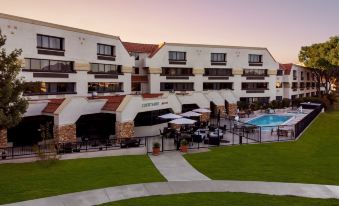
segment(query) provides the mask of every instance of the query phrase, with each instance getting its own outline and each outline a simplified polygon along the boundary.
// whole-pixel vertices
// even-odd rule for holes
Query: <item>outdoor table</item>
[[[207,135],[207,130],[205,129],[199,129],[193,133],[196,135],[201,135],[202,139],[202,140],[206,139]]]

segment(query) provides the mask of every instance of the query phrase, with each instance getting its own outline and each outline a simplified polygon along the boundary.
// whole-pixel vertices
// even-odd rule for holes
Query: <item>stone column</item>
[[[229,115],[236,115],[237,109],[237,104],[228,104],[228,107]]]
[[[76,142],[76,125],[74,124],[71,124],[67,125],[54,125],[53,132],[54,136],[54,140],[58,143],[72,142]]]
[[[0,129],[0,148],[3,148],[7,147],[8,140],[7,137],[7,129]]]
[[[130,138],[134,137],[135,132],[134,129],[134,121],[130,121],[126,122],[122,122],[124,123],[118,122],[115,123],[116,132],[116,137],[117,139]]]
[[[215,110],[215,114],[218,114],[219,110],[220,112],[220,117],[226,117],[225,106],[223,105],[217,105],[215,108],[216,112]]]
[[[208,112],[204,112],[206,113],[201,113],[202,115],[200,117],[200,121],[203,122],[208,122],[210,119],[210,113]]]

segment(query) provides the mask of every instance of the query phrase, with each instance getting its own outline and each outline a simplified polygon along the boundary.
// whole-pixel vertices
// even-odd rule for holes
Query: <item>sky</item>
[[[285,63],[297,63],[299,50],[303,46],[326,41],[330,36],[339,35],[339,0],[0,0],[0,12],[83,29],[120,36],[123,41],[146,43],[172,42],[242,46],[267,47],[278,62]]]

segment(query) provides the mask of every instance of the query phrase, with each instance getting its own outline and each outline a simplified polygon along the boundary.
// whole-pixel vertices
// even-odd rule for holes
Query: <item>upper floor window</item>
[[[193,73],[192,68],[175,68],[169,67],[166,67],[162,68],[162,74],[160,75],[167,76],[193,76]]]
[[[277,76],[282,76],[284,72],[282,71],[284,70],[278,69],[277,72]]]
[[[232,76],[232,69],[228,69],[216,68],[205,68],[205,72],[204,75],[207,76]]]
[[[211,62],[226,62],[226,53],[211,53]]]
[[[64,50],[64,38],[57,37],[45,35],[39,34],[37,36],[37,47],[40,48],[44,49],[59,50]]]
[[[293,80],[297,80],[297,71],[295,70],[293,70]]]
[[[47,95],[52,94],[50,95],[59,94],[72,94],[76,93],[76,83],[72,82],[29,82],[28,81],[27,86],[24,92],[24,95]]]
[[[268,83],[266,82],[248,82],[244,83],[243,81],[242,86],[242,90],[264,90],[268,89]]]
[[[243,76],[267,76],[267,69],[244,69],[243,72]]]
[[[116,74],[120,74],[121,72],[121,65],[105,64],[91,63],[90,66],[90,71],[93,73],[105,73]]]
[[[186,52],[170,51],[169,52],[169,60],[174,61],[186,61]]]
[[[97,55],[110,56],[114,56],[114,46],[110,45],[100,44],[98,42],[97,47]]]
[[[307,72],[307,81],[310,81],[310,74],[311,73]]]
[[[251,54],[249,54],[248,61],[249,61],[249,65],[252,66],[261,66],[263,62],[262,59],[263,61],[263,55]]]
[[[25,61],[25,70],[36,71],[56,72],[72,72],[73,70],[73,62],[69,61],[50,60],[48,59],[38,59],[26,58]]]

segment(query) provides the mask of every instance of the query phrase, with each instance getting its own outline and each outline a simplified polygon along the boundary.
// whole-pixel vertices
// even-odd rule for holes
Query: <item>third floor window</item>
[[[101,44],[97,44],[97,55],[110,56],[115,56],[114,51],[114,46],[110,45]]]
[[[253,54],[249,54],[249,63],[262,63],[262,59],[263,61],[262,56],[262,55]]]
[[[186,52],[170,51],[169,52],[169,60],[174,61],[186,61]]]
[[[39,34],[37,36],[37,47],[40,48],[45,49],[60,50],[64,50],[64,38],[57,37],[45,35]]]
[[[226,53],[211,53],[211,62],[226,62]]]

